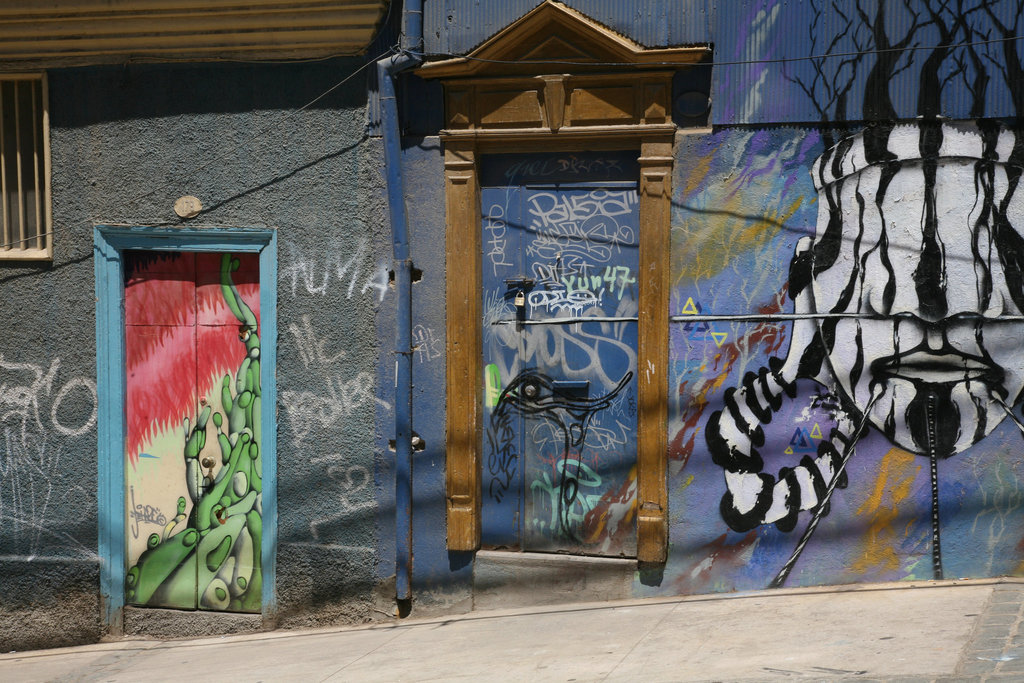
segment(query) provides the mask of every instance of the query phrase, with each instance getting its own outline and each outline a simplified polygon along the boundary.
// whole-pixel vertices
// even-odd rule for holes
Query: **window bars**
[[[11,74],[0,76],[0,260],[21,259],[48,259],[52,257],[48,101],[45,74]]]

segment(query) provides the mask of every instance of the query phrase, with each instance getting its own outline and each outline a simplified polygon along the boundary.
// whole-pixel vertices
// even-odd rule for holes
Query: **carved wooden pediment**
[[[545,130],[552,133],[573,134],[580,132],[635,132],[638,126],[671,126],[671,79],[676,70],[699,62],[709,53],[706,47],[646,49],[559,2],[548,0],[497,34],[464,57],[426,64],[416,72],[423,78],[443,78],[446,95],[446,135],[499,136]]]
[[[417,73],[424,78],[453,78],[531,75],[554,72],[576,73],[622,71],[634,72],[638,69],[662,68],[699,62],[709,51],[704,47],[647,49],[559,2],[547,0],[545,2],[483,43],[466,56],[424,65]]]

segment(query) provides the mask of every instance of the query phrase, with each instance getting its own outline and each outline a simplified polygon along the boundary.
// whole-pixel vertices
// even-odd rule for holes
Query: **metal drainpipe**
[[[392,235],[396,293],[396,374],[395,378],[396,514],[396,596],[399,601],[411,599],[412,551],[412,480],[413,458],[412,429],[412,292],[411,285],[412,261],[410,257],[408,222],[401,165],[401,141],[394,78],[403,70],[414,67],[421,62],[422,42],[422,0],[405,0],[402,21],[401,51],[397,54],[381,59],[377,64],[386,170],[387,192]]]

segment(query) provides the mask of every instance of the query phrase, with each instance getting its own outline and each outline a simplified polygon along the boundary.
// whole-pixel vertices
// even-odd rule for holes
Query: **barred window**
[[[0,259],[47,259],[52,258],[48,106],[45,74],[6,74],[0,76]]]

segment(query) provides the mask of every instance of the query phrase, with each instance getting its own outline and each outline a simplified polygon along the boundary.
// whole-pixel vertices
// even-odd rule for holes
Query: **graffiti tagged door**
[[[586,153],[544,156],[508,155],[485,157],[481,168],[483,297],[484,412],[482,538],[484,546],[611,556],[636,555],[636,363],[638,295],[638,171],[635,155]]]
[[[262,522],[261,397],[258,254],[128,251],[124,253],[124,297],[126,368],[125,486],[127,543],[126,603],[136,605],[260,612],[262,588],[261,553]]]

